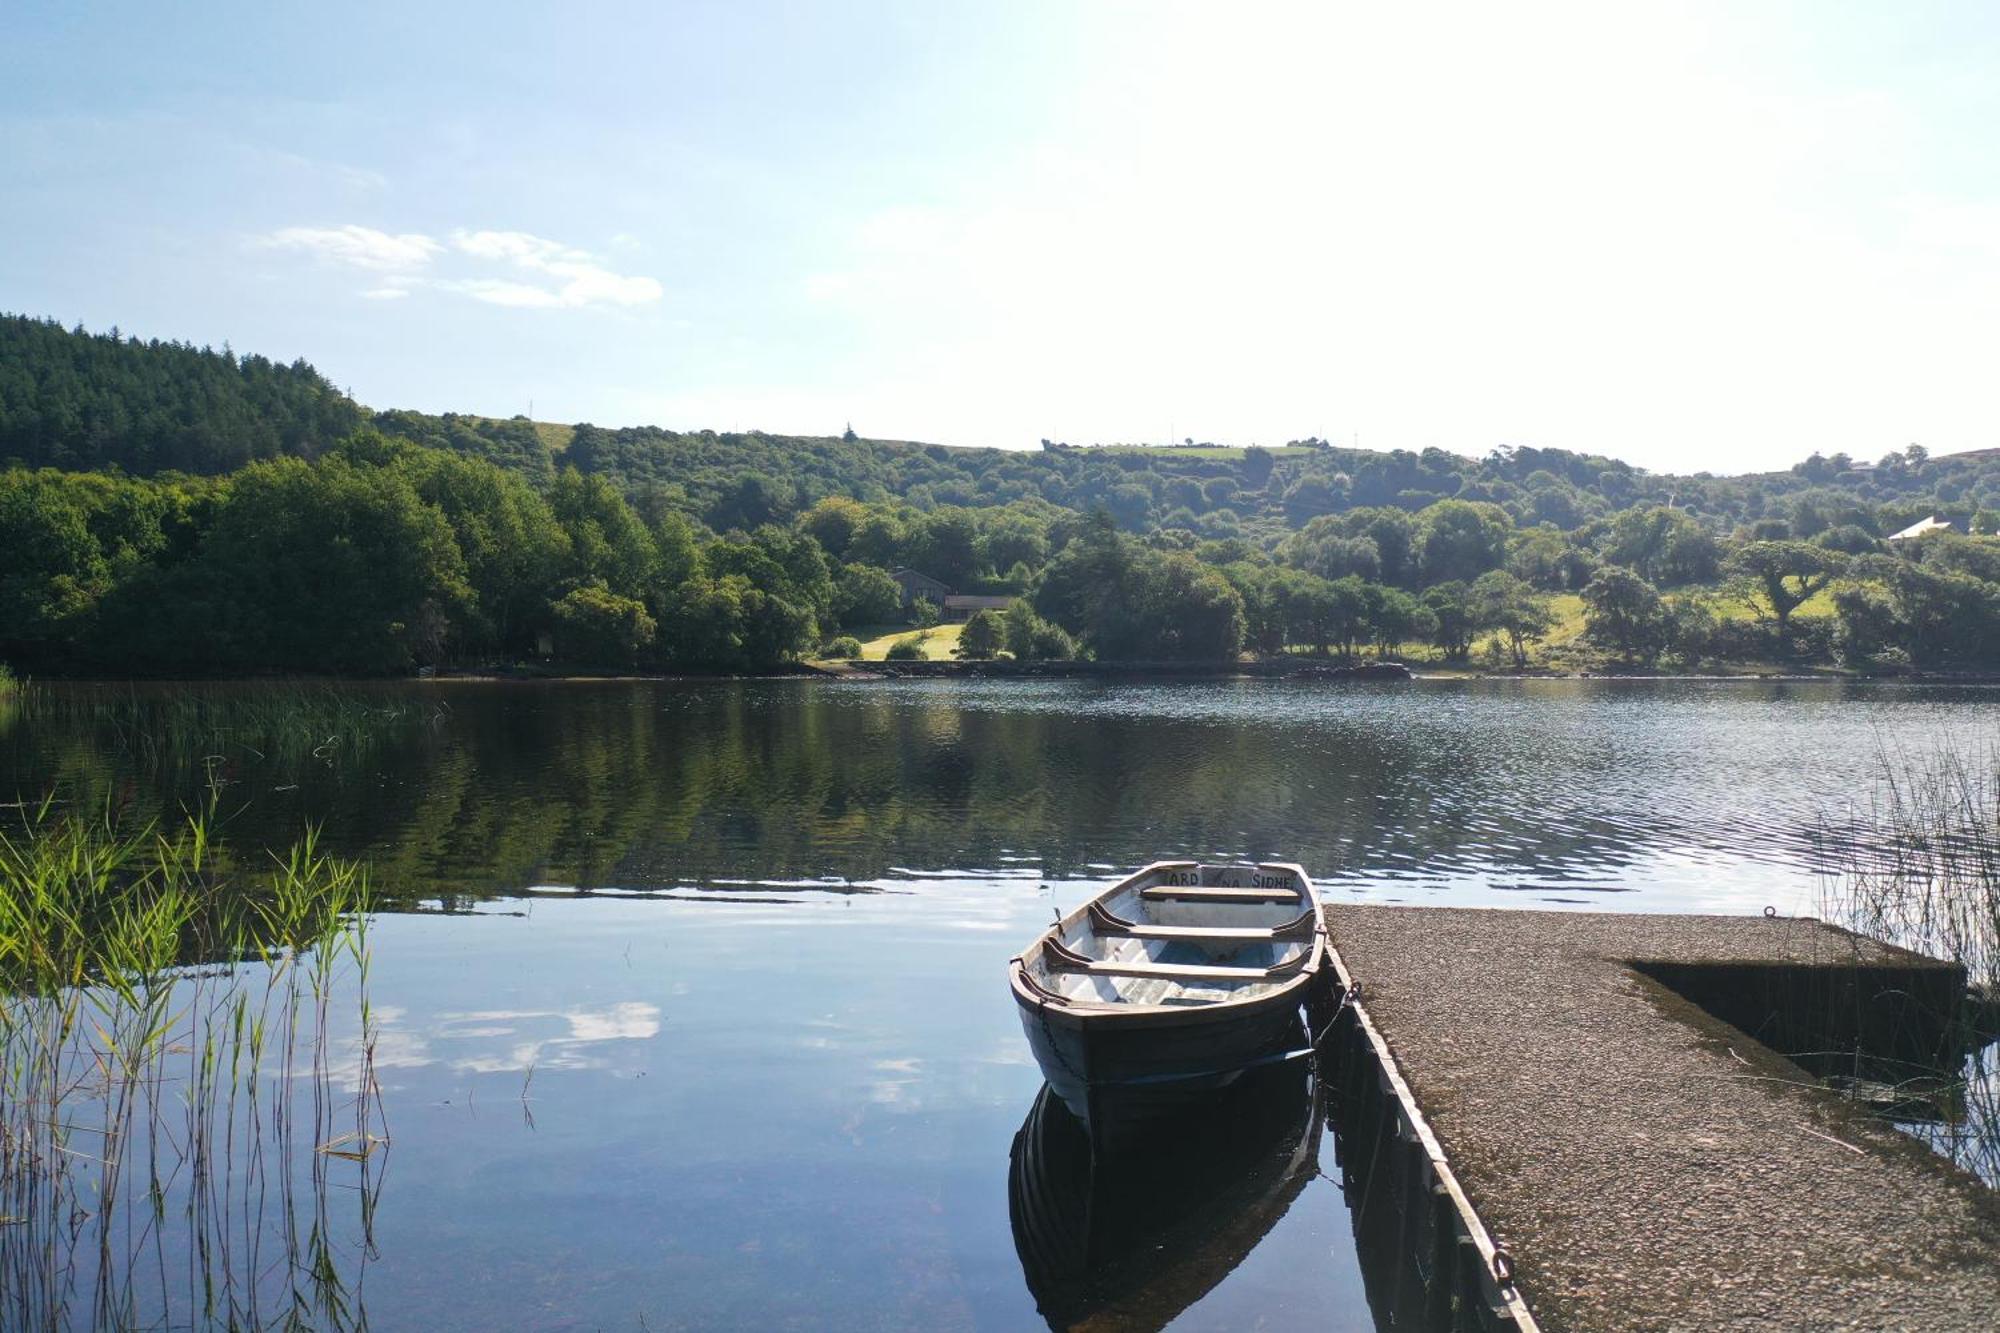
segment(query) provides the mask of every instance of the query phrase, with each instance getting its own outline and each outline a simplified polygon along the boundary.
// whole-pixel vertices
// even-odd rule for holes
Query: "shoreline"
[[[2000,672],[1867,674],[1834,668],[1779,671],[1750,668],[1701,672],[1641,671],[1489,671],[1397,662],[1341,664],[1313,658],[1300,664],[1277,661],[1214,663],[1051,661],[1022,663],[989,660],[903,661],[824,660],[753,672],[599,672],[572,670],[546,673],[529,670],[454,670],[427,677],[400,677],[391,679],[450,681],[560,681],[827,679],[831,680],[1107,678],[1177,680],[1292,680],[1309,682],[1496,681],[1568,680],[1745,682],[1752,683],[2000,686]]]
[[[38,683],[70,685],[274,684],[319,685],[428,684],[573,684],[631,682],[814,679],[840,682],[947,679],[1097,679],[1196,681],[1272,680],[1353,683],[1564,680],[1986,687],[2000,685],[2000,672],[1867,674],[1834,668],[1779,671],[1750,668],[1702,672],[1638,671],[1492,671],[1396,662],[1341,664],[1310,658],[1303,662],[1265,661],[1225,663],[963,660],[918,661],[824,660],[744,672],[664,672],[516,667],[463,668],[396,676],[279,675],[125,677],[51,676],[21,678],[0,699],[22,695]]]

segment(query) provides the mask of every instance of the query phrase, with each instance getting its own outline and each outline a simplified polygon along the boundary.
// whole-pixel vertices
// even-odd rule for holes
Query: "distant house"
[[[950,592],[949,586],[941,581],[908,567],[897,567],[890,572],[891,577],[898,585],[901,592],[901,608],[907,612],[919,599],[928,601],[937,606],[942,606]]]
[[[1886,540],[1897,541],[1915,538],[1937,531],[1952,531],[1952,524],[1948,521],[1942,521],[1933,515],[1889,536]]]
[[[988,610],[998,613],[1004,612],[1015,599],[1010,596],[963,595],[947,595],[942,604],[942,619],[948,622],[966,621],[979,611]]]

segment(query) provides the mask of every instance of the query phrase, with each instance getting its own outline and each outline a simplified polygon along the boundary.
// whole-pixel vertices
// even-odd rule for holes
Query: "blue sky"
[[[2000,445],[1993,384],[2000,381],[2000,7],[1976,4],[1373,5],[841,4],[176,6],[11,3],[0,25],[0,308],[312,361],[367,404],[627,424],[866,434],[1023,447],[1039,439],[1280,441],[1302,435],[1477,454],[1503,442],[1601,450],[1656,469],[1734,471],[1786,465],[1816,449],[1873,457],[1916,440],[1937,452]]]

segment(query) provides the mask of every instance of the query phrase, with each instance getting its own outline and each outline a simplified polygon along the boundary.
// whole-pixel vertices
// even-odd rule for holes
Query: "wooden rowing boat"
[[[1147,866],[1058,920],[1010,965],[1010,982],[1029,1041],[1049,1086],[1097,1138],[1137,1130],[1233,1083],[1249,1066],[1292,1045],[1300,1006],[1328,971],[1328,945],[1315,891],[1303,868],[1293,863],[1223,864],[1163,860]]]

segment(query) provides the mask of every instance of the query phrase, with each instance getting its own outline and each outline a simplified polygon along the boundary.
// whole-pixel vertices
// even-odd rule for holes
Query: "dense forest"
[[[1731,477],[1653,475],[1606,457],[1521,447],[1482,457],[1345,449],[1310,439],[1248,450],[1199,445],[968,449],[854,438],[623,429],[361,408],[310,366],[5,316],[0,336],[0,661],[30,673],[221,674],[251,671],[373,673],[527,660],[673,670],[754,670],[835,651],[847,632],[902,616],[890,569],[908,564],[961,591],[1018,595],[1005,616],[980,616],[961,640],[969,653],[1113,660],[1227,660],[1243,652],[1409,655],[1519,667],[1836,663],[1862,670],[1992,669],[2000,658],[2000,450],[1933,458],[1914,445],[1869,462],[1816,454],[1786,472]],[[1932,516],[1950,525],[1918,538],[1886,538]]]

